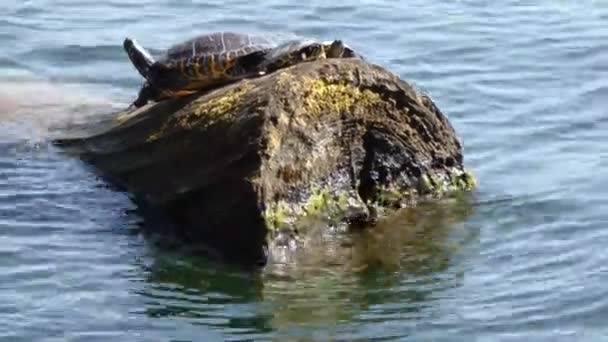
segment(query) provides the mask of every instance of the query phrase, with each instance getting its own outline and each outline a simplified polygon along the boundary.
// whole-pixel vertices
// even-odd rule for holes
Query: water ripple
[[[606,216],[608,164],[606,99],[608,70],[605,22],[608,18],[608,6],[603,2],[508,1],[491,5],[478,0],[444,2],[371,0],[331,4],[316,0],[304,4],[272,0],[263,4],[242,1],[196,0],[174,3],[136,0],[95,2],[77,0],[7,1],[0,16],[0,67],[3,71],[0,124],[0,339],[29,341],[37,339],[86,341],[131,340],[270,340],[274,339],[365,340],[600,340],[606,336],[607,289]],[[88,106],[103,113],[103,103],[131,101],[142,81],[120,46],[125,36],[134,36],[155,53],[180,40],[202,32],[229,29],[291,37],[341,38],[371,61],[386,66],[432,96],[448,116],[465,144],[465,160],[477,176],[480,184],[474,204],[451,203],[406,213],[384,228],[360,237],[332,236],[312,248],[303,266],[277,265],[259,275],[183,254],[159,250],[140,232],[143,223],[126,195],[109,189],[78,162],[61,155],[41,141],[50,123],[91,120],[78,105],[90,101],[94,94],[114,94]],[[48,100],[48,90],[22,85],[11,76],[24,70],[43,78],[76,84],[59,90]],[[77,99],[67,98],[87,86],[95,90]]]

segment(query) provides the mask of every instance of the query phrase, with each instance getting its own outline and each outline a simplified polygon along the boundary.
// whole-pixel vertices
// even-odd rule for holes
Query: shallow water
[[[504,1],[496,4],[477,0],[444,2],[371,0],[330,4],[322,1],[296,2],[184,1],[177,5],[164,1],[24,1],[4,0],[0,14],[0,239],[0,341],[157,341],[267,339],[350,340],[598,340],[608,336],[608,274],[607,233],[608,167],[608,80],[608,4],[600,1]],[[319,241],[307,263],[297,267],[275,266],[262,273],[248,273],[231,266],[157,247],[139,233],[144,224],[127,195],[112,190],[81,162],[63,156],[44,142],[53,125],[82,122],[132,101],[141,81],[121,49],[122,39],[129,34],[154,50],[201,32],[226,29],[346,40],[373,62],[382,64],[431,94],[464,141],[466,163],[479,179],[475,200],[441,203],[405,213],[367,235]]]

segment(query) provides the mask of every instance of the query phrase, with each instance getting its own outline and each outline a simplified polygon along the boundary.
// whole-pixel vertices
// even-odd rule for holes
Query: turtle
[[[123,43],[123,47],[132,63],[139,73],[146,80],[133,104],[137,107],[143,106],[150,100],[159,100],[188,95],[203,89],[216,87],[248,76],[252,76],[257,72],[256,67],[264,60],[265,52],[274,47],[269,40],[259,36],[229,32],[216,32],[198,36],[179,43],[169,48],[162,57],[157,60],[133,38],[127,37]]]
[[[170,47],[161,58],[157,60],[133,38],[126,37],[122,45],[132,63],[145,80],[133,105],[137,107],[143,106],[150,100],[156,101],[188,95],[203,90],[210,90],[246,78],[259,76],[305,61],[323,58],[357,57],[356,53],[339,40],[324,42],[317,42],[313,40],[291,40],[278,45],[274,44],[265,38],[257,35],[233,32],[212,32],[189,39]]]
[[[272,72],[282,68],[286,68],[301,62],[327,58],[355,58],[364,59],[341,40],[318,42],[314,40],[290,40],[266,52],[265,58],[261,65],[261,69],[266,73]]]

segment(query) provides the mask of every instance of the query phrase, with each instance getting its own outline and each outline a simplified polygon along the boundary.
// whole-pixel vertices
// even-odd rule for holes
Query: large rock
[[[192,243],[203,242],[220,250],[226,256],[253,262],[263,260],[268,243],[292,242],[293,233],[306,234],[306,219],[321,217],[331,224],[346,223],[364,225],[390,209],[413,205],[422,198],[443,195],[447,192],[469,190],[474,186],[474,179],[464,168],[461,144],[452,126],[430,99],[384,68],[352,59],[305,63],[263,77],[245,80],[208,93],[152,104],[133,111],[125,111],[116,115],[111,124],[94,135],[56,141],[67,150],[76,153],[112,182],[133,194],[135,201],[165,213],[175,222],[179,234]]]

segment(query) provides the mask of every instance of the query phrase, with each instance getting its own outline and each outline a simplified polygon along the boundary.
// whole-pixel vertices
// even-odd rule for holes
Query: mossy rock
[[[306,217],[324,217],[331,224],[351,224],[364,225],[375,220],[377,214],[414,204],[422,198],[441,197],[449,193],[471,190],[476,185],[473,176],[464,168],[461,143],[449,122],[429,97],[418,92],[406,82],[382,67],[352,59],[306,62],[259,78],[248,79],[213,91],[148,105],[138,109],[117,114],[113,125],[101,133],[77,139],[63,139],[55,142],[90,163],[113,183],[127,190],[138,203],[164,212],[178,225],[173,229],[191,243],[202,242],[217,248],[226,256],[254,262],[264,259],[266,247],[282,227],[297,227],[299,234],[306,234]]]

